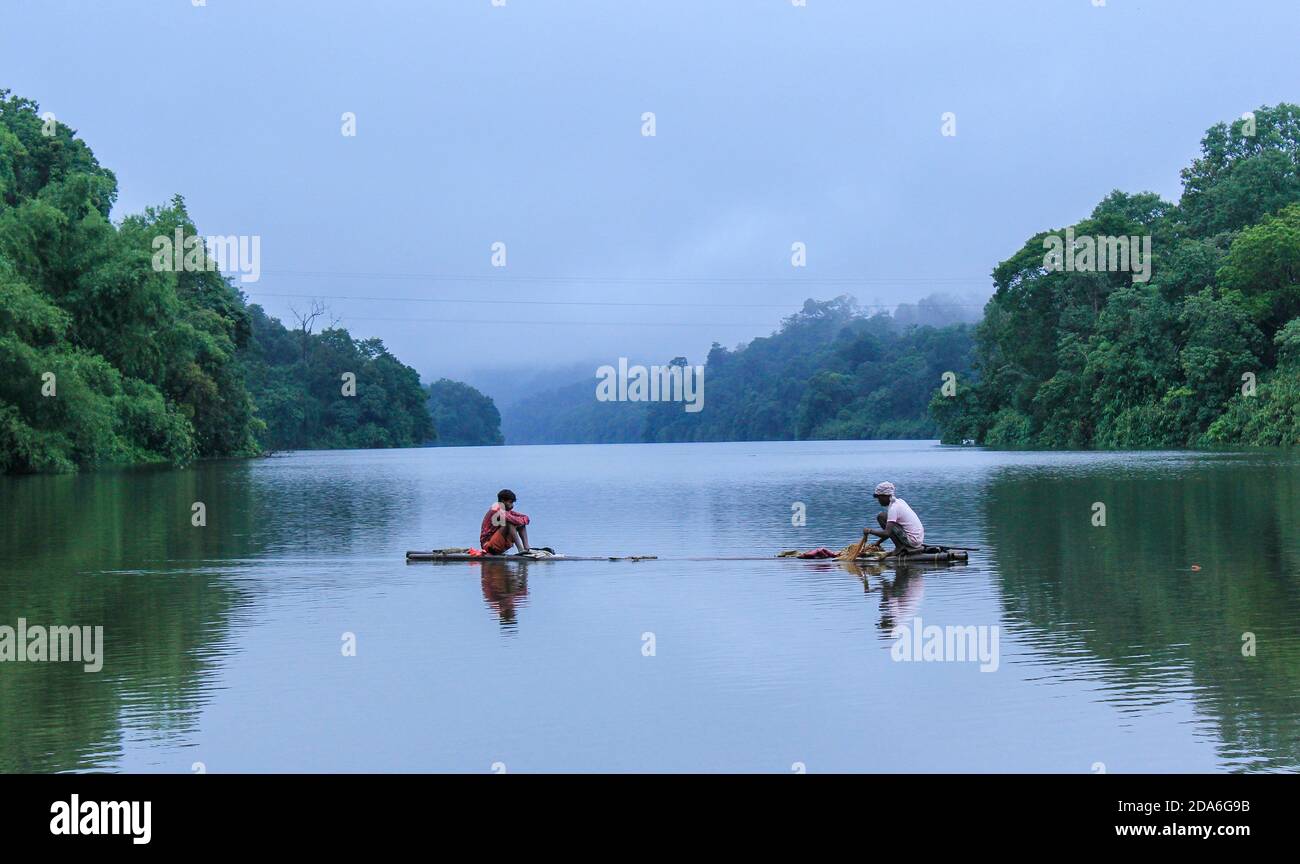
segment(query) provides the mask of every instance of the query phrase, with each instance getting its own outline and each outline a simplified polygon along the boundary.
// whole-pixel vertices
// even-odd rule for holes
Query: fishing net
[[[860,541],[847,546],[837,554],[837,558],[844,560],[853,560],[864,557],[883,557],[886,553],[879,543],[869,543],[868,538],[864,536]]]

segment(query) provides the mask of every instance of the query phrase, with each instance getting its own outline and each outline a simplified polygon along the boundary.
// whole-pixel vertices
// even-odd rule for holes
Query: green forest
[[[185,464],[202,457],[253,455],[283,448],[402,447],[436,442],[437,435],[426,391],[416,372],[395,359],[378,339],[356,339],[337,326],[312,333],[313,313],[291,330],[246,301],[223,275],[206,267],[206,251],[198,247],[201,267],[175,272],[153,268],[154,238],[198,235],[181,198],[113,223],[109,217],[117,195],[116,177],[66,125],[42,120],[37,104],[0,89],[0,473],[57,472],[143,462]],[[481,410],[470,389],[451,394],[466,398],[472,412]],[[500,438],[489,429],[482,444]]]
[[[1063,270],[1047,266],[1044,239],[1061,231],[1040,232],[993,271],[995,291],[976,330],[971,376],[951,398],[936,394],[930,405],[946,442],[973,440],[995,447],[1138,448],[1232,445],[1300,445],[1300,132],[1300,105],[1281,104],[1211,128],[1203,138],[1199,157],[1181,172],[1183,191],[1176,205],[1151,194],[1110,193],[1074,230],[1075,236],[1151,236],[1152,260],[1150,281],[1135,281],[1129,272]]]
[[[501,416],[493,400],[465,383],[442,378],[428,386],[428,405],[439,433],[438,444],[445,446],[486,445],[499,445],[505,443],[500,429]]]
[[[265,314],[259,305],[247,307],[253,334],[239,358],[265,432],[258,439],[269,449],[377,448],[414,446],[434,440],[435,429],[417,373],[397,360],[378,339],[354,340],[344,328],[331,327],[312,334],[309,321],[292,330]],[[344,380],[344,375],[355,375],[355,386]]]
[[[602,402],[595,400],[595,377],[530,397],[510,407],[504,427],[510,443],[590,443],[869,438],[933,438],[938,430],[927,410],[931,395],[945,372],[966,376],[972,344],[970,325],[920,326],[905,323],[886,313],[865,316],[851,297],[843,296],[827,301],[807,300],[800,311],[786,318],[777,332],[731,350],[714,343],[704,363],[704,410],[687,413],[681,402]]]
[[[681,403],[601,402],[595,398],[595,377],[527,397],[500,415],[493,401],[469,385],[443,378],[426,386],[377,339],[359,339],[325,320],[323,307],[286,326],[252,303],[215,269],[155,270],[154,238],[198,235],[182,197],[113,222],[118,181],[68,126],[43,120],[35,103],[0,89],[0,472],[61,472],[143,462],[186,464],[198,458],[255,455],[277,450],[517,443],[591,443],[942,437],[996,447],[1133,448],[1300,444],[1300,106],[1282,104],[1209,129],[1197,157],[1181,174],[1183,191],[1176,204],[1149,193],[1111,192],[1081,223],[1036,234],[991,273],[995,291],[977,324],[955,321],[934,298],[890,313],[866,314],[847,296],[807,303],[775,332],[730,350],[715,343],[704,360],[705,411],[686,412]],[[1105,267],[1092,260],[1111,237],[1149,242],[1149,267]],[[1055,266],[1050,249],[1064,235],[1072,267]]]
[[[731,351],[715,345],[705,364],[706,410],[694,415],[673,404],[600,403],[591,399],[592,382],[580,382],[521,401],[506,412],[505,430],[511,443],[941,437],[945,443],[974,442],[994,447],[1083,448],[1209,447],[1230,445],[1295,446],[1300,438],[1300,107],[1284,103],[1211,128],[1202,140],[1200,157],[1181,172],[1183,191],[1177,204],[1150,193],[1112,192],[1079,224],[1038,233],[992,272],[994,291],[977,326],[917,326],[918,315],[863,317],[848,298],[808,303],[776,333]],[[1100,250],[1115,238],[1134,238],[1132,260],[1104,267]],[[1062,268],[1048,258],[1054,237],[1074,242],[1066,252],[1083,266]],[[1144,268],[1137,264],[1140,249],[1151,250]],[[944,371],[954,372],[953,386],[942,387]]]

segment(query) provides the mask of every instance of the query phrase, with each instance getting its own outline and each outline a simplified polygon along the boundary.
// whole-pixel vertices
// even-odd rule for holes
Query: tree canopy
[[[1294,410],[1300,372],[1292,350],[1300,313],[1300,106],[1282,104],[1207,131],[1199,157],[1182,174],[1184,192],[1176,205],[1151,194],[1110,193],[1073,231],[1076,237],[1150,236],[1152,255],[1150,281],[1134,281],[1132,272],[1061,270],[1045,266],[1043,238],[1060,231],[1039,233],[993,271],[995,292],[976,331],[973,382],[954,401],[935,397],[931,406],[946,441],[972,439],[994,446],[1141,448],[1241,444],[1300,445]]]
[[[431,384],[428,389],[428,401],[438,432],[438,444],[442,446],[499,445],[504,443],[500,428],[501,420],[500,414],[492,399],[465,383],[443,378]]]
[[[0,472],[55,472],[139,462],[185,463],[203,457],[255,454],[269,448],[415,446],[437,438],[425,391],[416,372],[400,362],[376,339],[355,339],[343,328],[290,330],[247,301],[209,262],[205,248],[197,247],[198,268],[155,269],[154,244],[158,237],[199,236],[181,197],[113,223],[108,216],[117,196],[117,181],[69,127],[40,117],[37,104],[0,89]],[[495,412],[475,402],[485,430]]]
[[[935,437],[938,428],[927,411],[932,393],[940,387],[945,372],[966,375],[971,347],[970,325],[922,326],[900,322],[888,314],[865,316],[852,298],[843,296],[825,301],[807,300],[801,310],[785,319],[779,331],[730,350],[715,343],[704,362],[703,411],[686,412],[683,402],[600,402],[595,397],[595,379],[577,382],[524,399],[507,410],[505,429],[509,443],[596,443]],[[909,321],[935,304],[923,303],[905,313]],[[685,357],[671,362],[686,365]]]

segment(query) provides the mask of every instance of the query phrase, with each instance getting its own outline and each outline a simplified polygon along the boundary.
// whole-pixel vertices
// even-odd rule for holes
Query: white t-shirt
[[[924,545],[924,529],[920,520],[910,506],[902,498],[895,498],[888,508],[887,513],[887,522],[894,522],[901,526],[912,544],[919,546]]]

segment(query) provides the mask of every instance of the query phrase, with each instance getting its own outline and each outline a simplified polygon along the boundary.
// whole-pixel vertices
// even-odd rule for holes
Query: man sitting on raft
[[[893,540],[896,555],[901,558],[910,552],[918,552],[924,549],[924,528],[917,515],[904,500],[895,496],[895,487],[892,482],[884,481],[875,488],[874,496],[879,504],[887,509],[878,514],[877,519],[880,529],[864,528],[863,535]]]
[[[526,527],[530,521],[528,516],[514,511],[516,496],[510,489],[503,489],[498,492],[497,501],[487,512],[482,522],[480,533],[480,542],[483,552],[494,555],[503,555],[513,544],[519,553],[530,551]]]

